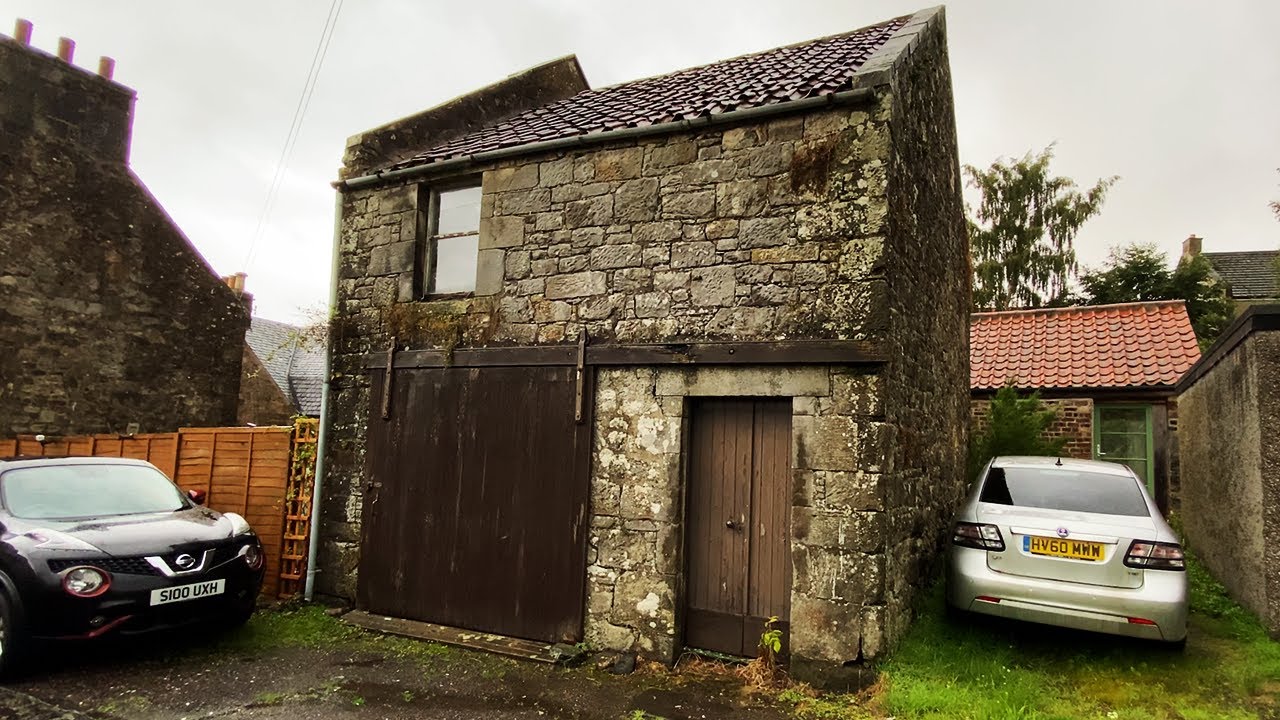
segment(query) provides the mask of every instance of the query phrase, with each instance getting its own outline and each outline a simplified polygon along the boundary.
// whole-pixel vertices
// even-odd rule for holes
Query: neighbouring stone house
[[[246,334],[242,365],[242,374],[237,415],[238,424],[267,425],[289,425],[297,416],[319,417],[325,364],[325,342],[305,328],[254,316]]]
[[[928,579],[963,488],[967,424],[968,258],[943,12],[940,7],[855,31],[648,79],[591,90],[573,57],[541,65],[435,108],[349,139],[341,181],[338,299],[332,337],[333,382],[318,587],[372,612],[548,641],[575,640],[672,662],[685,647],[752,655],[766,618],[779,616],[797,673],[840,673],[889,649],[909,624],[912,603]]]
[[[135,92],[110,80],[111,61],[104,58],[98,75],[70,64],[74,44],[63,38],[58,58],[29,46],[31,24],[19,20],[16,38],[0,37],[0,348],[0,435],[23,433],[65,434],[172,430],[181,426],[233,424],[235,420],[243,338],[249,315],[246,300],[217,276],[130,169],[128,159]]]
[[[1175,386],[1182,376],[1200,357],[1197,340],[1183,301],[1160,301],[1108,305],[974,313],[970,325],[970,370],[972,431],[986,430],[991,396],[1010,381],[1021,392],[1037,391],[1046,405],[1058,412],[1048,434],[1067,440],[1063,451],[1070,457],[1127,463],[1147,484],[1163,511],[1175,508],[1177,499]]]
[[[1280,250],[1246,251],[1202,252],[1203,239],[1192,234],[1183,243],[1182,258],[1201,255],[1208,260],[1214,271],[1226,284],[1229,296],[1236,302],[1237,312],[1242,312],[1250,306],[1257,304],[1272,304],[1280,302]]]
[[[1261,617],[1273,636],[1280,637],[1280,305],[1254,305],[1243,312],[1178,384],[1183,525],[1187,541],[1200,561],[1225,585],[1233,598]]]

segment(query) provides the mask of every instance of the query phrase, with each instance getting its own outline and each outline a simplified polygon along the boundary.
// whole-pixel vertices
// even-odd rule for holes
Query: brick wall
[[[1093,400],[1089,398],[1068,398],[1066,399],[1041,399],[1042,404],[1047,408],[1055,410],[1057,415],[1045,434],[1050,438],[1061,438],[1067,440],[1064,450],[1065,456],[1080,459],[1093,459]],[[975,397],[970,404],[971,433],[985,432],[989,426],[988,420],[990,401],[990,397]]]
[[[184,426],[217,426],[235,423],[241,356],[249,314],[244,301],[220,281],[127,165],[133,92],[12,40],[0,37],[0,348],[0,434],[123,432],[134,422],[145,432],[171,430]]]

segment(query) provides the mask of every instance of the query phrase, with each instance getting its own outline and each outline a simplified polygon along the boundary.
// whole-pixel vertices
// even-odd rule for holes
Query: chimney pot
[[[59,38],[57,55],[60,59],[68,63],[72,63],[75,47],[75,43],[72,39],[64,37]]]
[[[115,59],[105,56],[101,56],[99,61],[98,70],[98,75],[108,80],[113,79],[115,64]]]
[[[23,45],[29,45],[32,36],[33,24],[29,20],[18,18],[15,24],[14,38],[19,43]]]

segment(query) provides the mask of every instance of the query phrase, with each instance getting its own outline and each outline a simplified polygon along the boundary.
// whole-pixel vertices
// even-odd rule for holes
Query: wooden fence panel
[[[150,461],[184,490],[204,490],[208,507],[223,512],[236,512],[247,519],[262,540],[265,556],[264,594],[268,597],[293,596],[301,573],[298,543],[305,549],[307,523],[299,522],[300,508],[285,505],[296,475],[308,479],[314,474],[314,449],[306,457],[309,464],[299,468],[292,445],[296,429],[289,427],[262,427],[254,428],[184,428],[177,432],[128,436],[100,435],[49,438],[40,443],[32,435],[0,440],[0,456],[54,457],[75,456],[123,457]],[[304,520],[309,521],[310,487],[308,483]],[[287,542],[289,559],[287,568],[282,564]],[[286,587],[281,585],[281,574],[287,574]],[[308,440],[314,448],[314,430]]]

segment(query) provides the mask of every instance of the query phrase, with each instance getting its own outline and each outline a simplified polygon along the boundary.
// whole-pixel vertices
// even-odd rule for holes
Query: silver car
[[[961,610],[1071,628],[1179,643],[1185,642],[1188,599],[1184,554],[1177,537],[1161,515],[1143,484],[1128,467],[1113,463],[1046,457],[998,457],[987,465],[956,516],[949,552],[947,595],[950,606]]]

